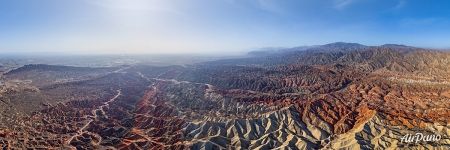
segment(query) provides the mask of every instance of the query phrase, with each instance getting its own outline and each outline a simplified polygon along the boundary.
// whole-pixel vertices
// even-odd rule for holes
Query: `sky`
[[[432,48],[450,48],[450,1],[438,0],[432,2],[423,0],[0,0],[0,52],[35,53],[51,52],[58,53],[83,53],[92,54],[96,53],[133,54],[145,53],[154,54],[188,54],[202,53],[207,54],[240,53],[264,47],[289,47],[325,44],[335,42],[353,42],[368,45],[379,45],[387,43]]]

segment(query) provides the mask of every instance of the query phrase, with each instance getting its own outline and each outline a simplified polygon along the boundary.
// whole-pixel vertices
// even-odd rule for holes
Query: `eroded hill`
[[[215,61],[186,66],[172,66],[158,67],[141,65],[116,68],[87,68],[40,65],[28,65],[5,74],[1,100],[0,147],[7,148],[63,148],[88,149],[303,149],[447,149],[450,145],[450,53],[397,45],[369,46],[344,43],[335,43],[326,45],[308,48],[304,48],[300,51],[290,50],[255,57]],[[401,140],[405,135],[417,133],[428,135],[439,135],[441,139],[434,141],[405,142]]]

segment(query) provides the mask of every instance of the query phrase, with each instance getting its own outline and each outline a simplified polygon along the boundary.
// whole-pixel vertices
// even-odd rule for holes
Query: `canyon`
[[[182,65],[162,65],[134,64],[109,67],[81,67],[40,64],[29,64],[13,68],[3,73],[1,78],[0,103],[0,148],[7,149],[448,149],[450,145],[450,52],[399,45],[366,46],[354,43],[332,43],[318,46],[284,49],[269,52],[255,52],[246,57],[215,60]],[[426,135],[439,135],[441,139],[434,141],[405,142],[400,139],[406,135],[415,135],[417,132]]]

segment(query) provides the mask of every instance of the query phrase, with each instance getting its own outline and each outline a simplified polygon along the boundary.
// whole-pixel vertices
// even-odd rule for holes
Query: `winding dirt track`
[[[94,119],[96,119],[98,118],[97,111],[101,111],[102,115],[104,115],[106,118],[107,116],[104,111],[105,106],[106,107],[109,107],[109,104],[117,99],[121,94],[121,89],[117,90],[117,94],[114,97],[107,101],[103,103],[104,104],[98,107],[98,108],[91,111],[93,115],[87,115],[83,117],[88,118],[88,122],[76,132],[78,133],[68,139],[66,142],[66,144],[70,145],[71,141],[76,137],[81,135],[88,131],[82,131],[90,125],[90,123],[94,121]]]

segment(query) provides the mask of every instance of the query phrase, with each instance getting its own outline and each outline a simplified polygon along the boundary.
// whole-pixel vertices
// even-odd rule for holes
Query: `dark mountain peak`
[[[333,48],[355,48],[368,47],[366,46],[358,43],[354,43],[338,42],[334,42],[336,43],[331,43],[323,45],[320,47]]]
[[[380,46],[385,47],[410,47],[402,44],[401,44],[385,44]]]
[[[370,47],[369,46],[361,45],[363,44],[354,43],[336,42],[334,43],[332,43],[318,46],[310,48],[309,50],[315,52],[346,52],[364,50]]]
[[[413,47],[400,44],[385,44],[380,46],[381,47],[396,48],[415,48]]]

